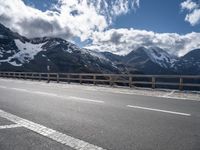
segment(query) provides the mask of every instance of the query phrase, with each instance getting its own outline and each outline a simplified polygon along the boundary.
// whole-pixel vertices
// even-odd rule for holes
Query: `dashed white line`
[[[191,114],[179,112],[164,110],[152,108],[144,107],[139,106],[127,105],[127,107],[139,109],[148,110],[153,111],[166,113],[178,115],[189,116],[191,116]]]
[[[33,122],[19,117],[15,115],[9,113],[2,110],[0,110],[0,117],[5,118],[19,125],[20,126],[24,127],[32,131],[44,136],[57,142],[63,144],[72,148],[76,150],[106,150],[102,148],[84,141],[73,137],[62,133],[55,130],[51,129],[39,124]]]
[[[0,129],[8,129],[12,128],[23,127],[21,125],[17,124],[12,124],[10,125],[6,125],[0,126]]]

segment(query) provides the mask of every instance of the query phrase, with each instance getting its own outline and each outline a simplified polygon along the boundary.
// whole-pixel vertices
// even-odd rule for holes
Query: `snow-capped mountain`
[[[164,50],[158,47],[152,47],[147,49],[145,48],[144,50],[152,61],[157,64],[164,68],[169,68],[176,62],[178,58],[175,56],[171,55]]]
[[[169,54],[164,50],[158,47],[144,48],[146,47],[140,47],[134,50],[125,56],[121,56],[113,54],[109,52],[100,52],[96,50],[82,49],[72,43],[60,38],[49,37],[35,38],[30,39],[22,36],[17,33],[11,31],[11,30],[0,24],[0,70],[5,71],[27,71],[48,72],[46,71],[55,72],[75,72],[79,73],[83,72],[98,73],[128,73],[151,74],[200,74],[200,49],[193,50],[184,56],[180,58]]]
[[[122,61],[124,62],[129,69],[130,70],[135,69],[146,74],[163,74],[167,73],[171,74],[172,72],[170,69],[171,65],[175,62],[177,58],[174,56],[172,56],[165,51],[160,48],[155,47],[151,48],[140,47],[135,50],[134,50],[124,57]]]
[[[49,37],[28,39],[18,34],[13,32],[7,28],[2,25],[0,27],[0,70],[15,71],[35,71],[44,72],[49,71],[48,69],[49,67],[51,72],[87,72],[110,73],[112,72],[119,73],[119,71],[109,60],[105,59],[99,55],[80,48],[74,44],[62,39],[58,38]]]
[[[184,56],[179,58],[173,55],[171,55],[164,50],[160,48],[156,47],[147,48],[143,47],[139,47],[128,54],[124,56],[120,56],[107,52],[104,53],[105,56],[117,64],[116,66],[125,72],[134,73],[155,74],[178,74],[187,75],[191,74],[196,75],[200,75],[200,57],[199,59],[200,53],[200,49],[194,50],[193,50]]]

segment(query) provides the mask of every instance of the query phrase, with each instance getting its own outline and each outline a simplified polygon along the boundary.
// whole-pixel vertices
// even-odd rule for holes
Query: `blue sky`
[[[185,16],[185,12],[180,9],[180,5],[183,0],[140,0],[140,6],[137,10],[133,10],[126,14],[117,17],[113,22],[113,23],[110,28],[130,28],[141,29],[162,33],[174,33],[185,34],[191,32],[198,32],[200,31],[200,27],[199,25],[195,26],[191,26],[188,22],[184,21]],[[58,0],[24,0],[24,2],[28,5],[30,5],[43,11],[45,11],[51,8],[52,4],[56,4]]]
[[[125,27],[129,28],[132,27],[138,29],[143,29],[161,33],[170,32],[174,32],[182,34],[185,34],[193,31],[198,32],[200,31],[200,27],[199,25],[195,26],[191,26],[188,22],[184,21],[185,16],[185,12],[180,10],[180,4],[183,0],[141,0],[140,3],[140,8],[138,8],[136,12],[128,13],[127,15],[119,16],[115,22],[113,26],[115,28],[120,28]]]
[[[141,46],[147,47],[159,47],[175,55],[182,56],[193,49],[200,48],[200,5],[199,0],[6,0],[1,2],[0,9],[0,22],[6,26],[19,33],[30,38],[48,36],[59,37],[72,42],[79,46],[99,51],[108,51],[116,54],[123,55]]]

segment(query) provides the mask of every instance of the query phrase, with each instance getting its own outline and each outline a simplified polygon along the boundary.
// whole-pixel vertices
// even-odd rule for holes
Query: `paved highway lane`
[[[14,145],[22,144],[24,148],[28,147],[34,149],[78,149],[72,145],[69,139],[72,137],[71,141],[83,141],[79,149],[83,148],[86,142],[90,146],[96,146],[96,149],[100,148],[104,149],[123,150],[172,150],[196,150],[200,149],[200,100],[180,99],[178,97],[174,99],[163,98],[162,96],[171,93],[161,93],[159,98],[156,93],[155,97],[152,96],[136,95],[128,93],[119,92],[119,89],[106,88],[75,85],[49,84],[44,83],[19,80],[12,80],[0,79],[0,110],[4,112],[0,115],[0,126],[10,125],[12,121],[13,117],[5,119],[4,117],[11,115],[15,115],[19,120],[24,119],[33,127],[26,126],[23,122],[13,122],[23,126],[4,129],[0,129],[0,149],[12,149]],[[45,133],[34,129],[37,129],[38,124],[54,131],[58,136],[61,132],[65,138],[65,144],[61,144],[58,139],[53,139],[50,135],[44,136]],[[18,137],[22,139],[18,140],[14,142],[13,136]]]

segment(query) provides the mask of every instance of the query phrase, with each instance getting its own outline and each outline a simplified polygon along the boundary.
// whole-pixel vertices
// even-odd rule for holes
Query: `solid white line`
[[[152,111],[161,112],[172,114],[180,115],[187,116],[191,116],[191,114],[184,113],[172,111],[157,109],[151,108],[138,106],[128,105],[126,106],[129,107],[139,109],[148,110]]]
[[[10,88],[10,89],[23,92],[30,92],[26,89],[16,88]]]
[[[176,97],[168,96],[161,96],[161,98],[169,99],[173,99],[184,100],[196,101],[200,101],[198,100],[192,99],[180,97]]]
[[[58,97],[58,95],[57,94],[44,92],[38,91],[32,91],[31,93],[39,94],[44,95],[50,96],[54,96]]]
[[[72,149],[79,150],[106,150],[102,148],[84,141],[73,137],[62,133],[55,130],[51,129],[39,124],[33,122],[19,117],[15,115],[9,113],[2,110],[0,110],[0,117],[5,118],[13,122],[18,124],[18,125],[26,128],[32,131],[49,138],[61,144],[63,144],[72,148]]]
[[[0,85],[0,88],[7,89],[9,89],[5,86]]]
[[[73,100],[71,99],[78,101],[87,102],[100,103],[104,103],[104,101],[98,100],[89,99],[85,98],[70,96],[65,96],[52,93],[37,91],[31,91],[26,89],[16,88],[10,88],[2,86],[0,86],[0,88],[15,90],[17,91],[30,93],[34,94],[38,94],[42,95],[55,97],[69,100]]]
[[[12,128],[23,127],[21,125],[17,124],[10,124],[12,125],[8,125],[0,126],[0,129],[8,129]]]
[[[199,98],[195,98],[189,97],[185,98],[176,96],[173,96],[173,95],[176,90],[173,90],[172,92],[165,94],[160,95],[159,93],[154,95],[148,94],[147,95],[148,91],[145,92],[145,95],[144,93],[140,93],[140,91],[135,91],[132,88],[131,91],[119,91],[118,90],[120,90],[120,88],[118,89],[113,89],[112,88],[96,86],[95,88],[100,88],[96,90],[95,90],[93,86],[90,87],[88,84],[88,86],[84,85],[84,86],[88,88],[84,88],[87,90],[94,91],[100,91],[113,93],[129,95],[136,95],[141,96],[156,97],[166,99],[181,100],[196,101],[200,101]],[[35,84],[39,85],[52,86],[52,85],[47,84],[44,82],[36,82],[28,80],[24,80],[23,82],[22,80],[22,83],[29,84]],[[59,84],[59,88],[65,88],[63,89],[70,88],[72,87],[70,86],[79,86],[77,87],[81,86],[81,89],[83,85],[70,84],[72,85],[67,84],[65,85]],[[3,79],[1,78],[0,80],[5,81],[13,82],[13,81],[17,82],[17,80],[13,79],[14,80],[10,79]],[[50,84],[58,84],[53,82],[53,83]],[[134,91],[134,93],[132,93],[133,91]],[[62,85],[63,87],[60,86]],[[4,88],[6,87],[1,87]],[[114,91],[116,90],[117,90],[118,91]],[[103,88],[105,89],[102,89]]]
[[[99,103],[104,103],[104,101],[96,100],[95,100],[84,98],[78,97],[70,96],[67,98],[72,99],[82,101],[94,102]]]

